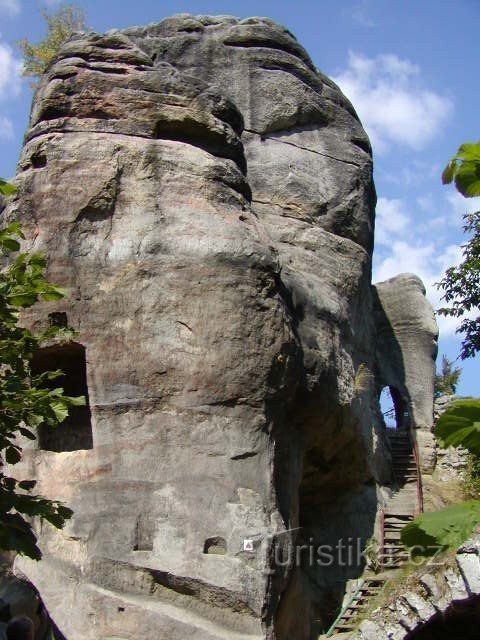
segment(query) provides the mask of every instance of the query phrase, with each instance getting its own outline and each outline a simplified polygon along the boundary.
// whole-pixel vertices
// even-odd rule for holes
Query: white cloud
[[[14,138],[14,134],[12,122],[6,117],[0,116],[0,139],[4,139],[8,140]]]
[[[363,27],[371,28],[375,26],[375,22],[371,19],[372,9],[368,0],[360,0],[353,5],[350,11],[350,15],[353,20]],[[348,13],[347,9],[345,12]]]
[[[21,4],[20,0],[0,0],[0,11],[4,11],[11,16],[15,16],[19,14],[21,10]]]
[[[409,217],[403,212],[403,202],[399,199],[391,199],[380,197],[377,202],[376,212],[375,239],[376,243],[386,245],[391,245],[392,239],[395,235],[403,232],[407,227],[410,221]]]
[[[422,196],[417,197],[416,201],[418,205],[423,211],[427,212],[431,212],[435,209],[434,208],[433,198],[431,193],[429,193]]]
[[[21,83],[22,63],[20,59],[16,58],[10,46],[0,41],[0,102],[5,99],[15,97],[19,95],[21,88]],[[14,132],[12,122],[0,113],[0,139],[8,140],[14,138]]]
[[[349,52],[348,68],[334,79],[354,105],[372,141],[374,149],[380,153],[385,152],[392,143],[404,145],[416,150],[423,148],[438,132],[452,110],[452,104],[449,99],[419,85],[420,68],[409,61],[401,59],[392,54],[386,54],[371,58]]]
[[[463,222],[463,215],[467,213],[472,213],[480,210],[480,198],[466,198],[457,191],[453,190],[446,193],[446,200],[450,208],[451,213],[449,219],[451,224],[457,224],[461,225]]]
[[[14,97],[19,94],[21,87],[21,83],[22,63],[20,59],[16,58],[11,47],[4,43],[0,42],[0,100],[9,97]]]

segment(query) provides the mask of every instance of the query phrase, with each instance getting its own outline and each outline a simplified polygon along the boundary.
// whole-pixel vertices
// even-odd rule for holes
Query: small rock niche
[[[47,347],[39,350],[33,358],[31,367],[34,376],[48,371],[61,370],[64,375],[45,383],[45,387],[53,389],[61,387],[67,396],[85,396],[87,405],[78,407],[70,407],[68,417],[59,425],[55,428],[45,425],[41,425],[38,431],[39,449],[55,452],[62,452],[91,449],[93,448],[93,439],[86,370],[86,351],[84,346],[78,343],[72,342],[66,344]]]
[[[224,555],[227,553],[227,544],[225,538],[218,536],[213,537],[205,539],[203,554]]]

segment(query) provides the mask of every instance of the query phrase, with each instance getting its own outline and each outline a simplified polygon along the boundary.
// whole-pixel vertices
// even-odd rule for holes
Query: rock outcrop
[[[404,640],[418,638],[446,637],[465,637],[466,632],[472,632],[469,637],[474,637],[478,618],[478,604],[480,600],[480,537],[476,534],[457,550],[453,558],[434,558],[416,570],[407,580],[407,588],[397,586],[383,604],[371,613],[368,620],[361,623],[358,630],[350,635],[350,640]],[[456,614],[461,621],[452,625],[450,636],[448,625],[450,614]],[[440,629],[435,629],[434,624],[439,622]],[[421,631],[427,631],[423,637]]]
[[[377,283],[374,287],[374,314],[377,331],[376,344],[376,379],[379,390],[388,386],[394,402],[397,426],[413,428],[419,446],[422,471],[431,474],[435,465],[435,442],[431,430],[433,422],[435,359],[437,355],[438,329],[433,310],[425,296],[425,288],[421,280],[413,274],[402,274],[383,282]]]
[[[361,575],[364,560],[320,564],[301,549],[351,539],[360,549],[375,532],[380,486],[390,479],[389,459],[378,411],[377,387],[367,374],[377,367],[371,276],[375,195],[369,142],[350,103],[330,80],[316,70],[307,53],[288,31],[268,20],[180,15],[143,28],[75,35],[61,50],[38,86],[16,180],[19,190],[6,214],[20,219],[33,249],[47,252],[50,280],[70,288],[70,296],[60,304],[39,306],[27,320],[37,328],[51,321],[74,326],[80,333],[73,344],[49,347],[35,361],[38,372],[57,365],[66,372],[65,389],[89,395],[89,410],[74,414],[55,434],[41,432],[37,446],[26,449],[22,472],[38,479],[38,491],[67,503],[75,512],[64,531],[37,527],[44,558],[39,564],[20,559],[17,564],[39,590],[55,623],[68,640],[131,638],[308,638],[332,620],[349,580]],[[426,428],[429,400],[421,401],[417,366],[432,357],[433,328],[430,323],[399,373],[380,367],[382,384],[395,385],[410,398],[416,422]],[[412,281],[421,307],[420,283],[409,278],[390,295],[386,285],[376,288],[385,313]],[[404,355],[414,334],[396,334]],[[380,330],[379,354],[388,347]]]

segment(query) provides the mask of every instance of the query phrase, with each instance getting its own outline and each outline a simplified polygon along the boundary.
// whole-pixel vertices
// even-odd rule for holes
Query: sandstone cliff
[[[378,408],[378,387],[395,384],[406,399],[418,393],[413,360],[393,382],[376,360],[376,332],[371,277],[375,196],[370,145],[351,104],[331,81],[315,69],[307,53],[287,30],[268,20],[180,15],[146,27],[100,34],[77,34],[64,46],[38,86],[16,181],[20,191],[7,212],[20,218],[33,248],[48,253],[50,279],[71,289],[71,296],[59,306],[44,305],[29,319],[31,323],[64,322],[79,329],[78,342],[63,348],[53,347],[37,360],[38,370],[56,363],[67,371],[72,389],[88,393],[90,409],[54,435],[44,434],[25,456],[25,470],[38,479],[40,492],[66,501],[76,514],[63,532],[38,528],[44,560],[37,564],[20,559],[16,563],[38,588],[53,619],[68,640],[130,638],[309,638],[331,621],[349,580],[359,577],[364,565],[321,567],[295,555],[301,543],[334,544],[341,537],[364,541],[375,533],[382,484],[390,480],[389,456]],[[424,401],[416,400],[414,414],[427,424],[430,388]],[[377,383],[359,384],[360,370],[378,373]],[[432,366],[430,345],[417,345]],[[389,304],[385,286],[375,295]],[[416,280],[410,294],[418,300]]]

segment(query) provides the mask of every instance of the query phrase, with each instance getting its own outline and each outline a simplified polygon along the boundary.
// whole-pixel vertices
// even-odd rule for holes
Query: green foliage
[[[429,555],[440,548],[457,547],[466,540],[480,524],[480,500],[475,499],[450,506],[436,512],[422,514],[403,528],[401,535],[402,541],[407,547],[424,548],[423,555]],[[480,464],[478,460],[480,453],[480,399],[463,399],[454,402],[438,420],[435,430],[435,436],[442,447],[461,446],[469,451],[471,455],[476,457],[478,470],[477,483],[480,476]]]
[[[12,185],[8,183],[0,177],[0,195],[7,196],[14,195],[16,192],[16,188]]]
[[[42,334],[36,335],[19,325],[20,310],[33,306],[40,298],[46,301],[62,299],[66,290],[48,283],[45,277],[46,258],[39,254],[20,253],[13,260],[10,254],[20,250],[19,240],[24,238],[19,223],[13,223],[0,231],[0,247],[9,264],[0,273],[0,549],[12,550],[36,559],[41,557],[30,519],[36,515],[60,529],[72,514],[71,510],[56,501],[52,501],[34,493],[35,482],[30,480],[18,480],[7,475],[5,465],[15,465],[21,461],[22,449],[20,436],[32,440],[36,439],[36,429],[43,424],[56,427],[67,417],[69,407],[85,404],[85,397],[66,397],[61,388],[52,388],[51,381],[62,375],[60,370],[33,375],[30,365],[34,355],[43,342],[65,337],[65,330],[54,326],[50,327]]]
[[[77,7],[69,5],[61,8],[58,12],[50,14],[46,11],[42,11],[42,15],[46,22],[47,26],[47,34],[44,39],[35,44],[26,39],[19,41],[18,45],[24,56],[24,66],[23,75],[37,78],[41,76],[55,57],[61,46],[66,42],[73,32],[80,31],[85,29],[85,18],[83,10]]]
[[[467,540],[480,522],[480,500],[470,500],[458,504],[452,505],[436,512],[423,513],[412,522],[407,524],[402,530],[401,537],[403,544],[408,547],[413,548],[421,555],[432,555],[442,549],[450,547],[455,548]]]
[[[465,476],[463,484],[466,495],[472,498],[479,499],[480,501],[480,457],[476,456],[473,454],[469,454],[467,464],[465,471]]]
[[[447,268],[444,278],[437,285],[444,293],[442,298],[448,304],[438,310],[438,314],[460,318],[469,312],[480,313],[480,212],[466,213],[463,217],[464,222],[463,229],[469,238],[463,246],[463,260],[459,266]],[[442,176],[443,184],[448,184],[454,181],[459,192],[466,197],[480,196],[480,142],[463,144],[445,169]],[[465,335],[462,343],[461,358],[465,359],[473,356],[480,351],[480,314],[473,318],[463,318],[456,332]]]
[[[443,448],[460,446],[465,448],[471,453],[480,457],[480,399],[463,399],[454,402],[441,416],[437,422],[435,429],[435,435],[440,444]]]
[[[444,354],[442,357],[441,373],[435,375],[435,398],[444,395],[450,395],[455,394],[459,378],[461,374],[461,368],[453,368],[453,363]]]
[[[449,161],[442,174],[442,180],[443,184],[450,184],[453,180],[457,189],[463,196],[468,197],[480,196],[480,140],[476,143],[466,143],[461,145],[456,155]]]

